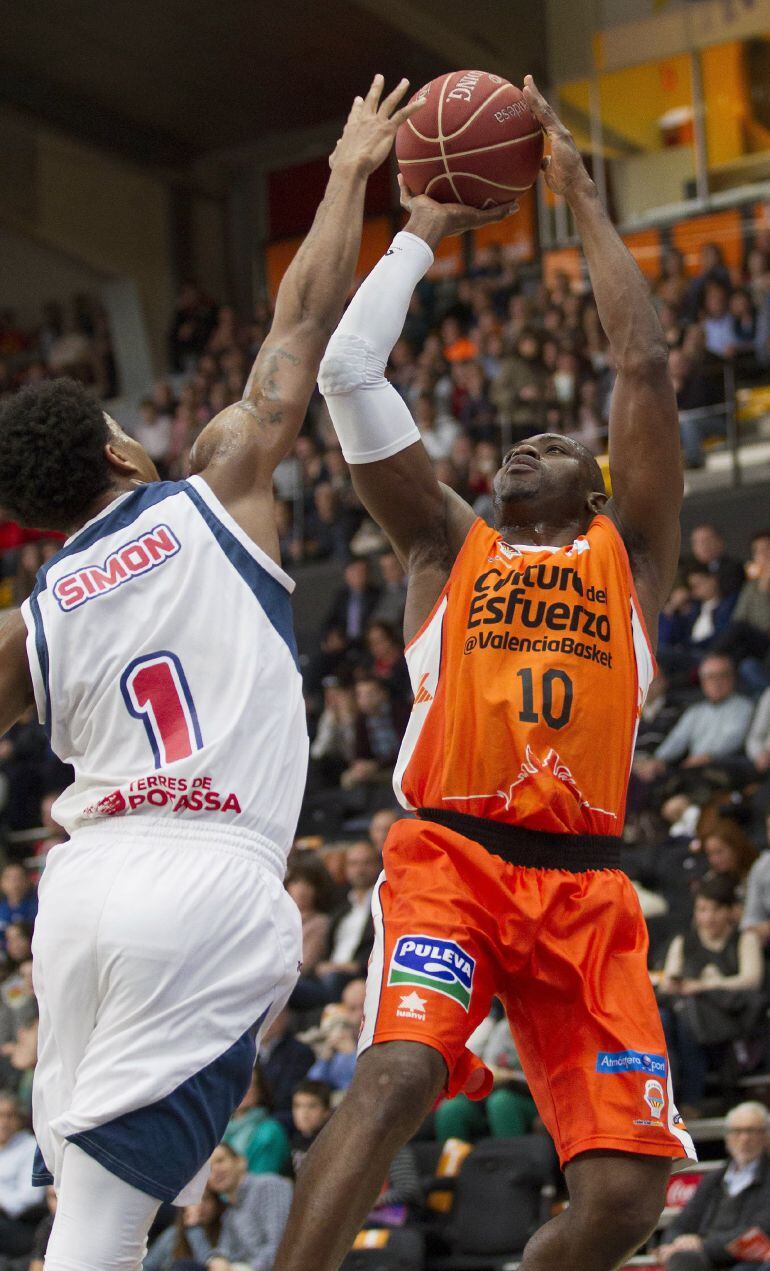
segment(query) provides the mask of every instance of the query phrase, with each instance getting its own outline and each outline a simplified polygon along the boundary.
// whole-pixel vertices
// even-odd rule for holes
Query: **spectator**
[[[407,699],[411,697],[409,676],[405,659],[403,643],[386,623],[372,621],[367,628],[365,642],[368,654],[371,674],[386,687],[393,696]]]
[[[404,701],[394,701],[383,684],[373,676],[368,676],[356,682],[355,693],[357,706],[356,737],[353,764],[342,774],[341,783],[344,788],[389,779],[409,716],[409,708]]]
[[[347,900],[332,916],[329,937],[329,952],[326,960],[317,965],[317,974],[325,982],[331,1000],[336,1000],[349,980],[365,975],[374,940],[374,929],[371,907],[374,887],[381,869],[381,858],[370,842],[360,841],[349,846],[345,853],[345,876],[349,889]]]
[[[306,1078],[296,1087],[292,1100],[293,1132],[291,1138],[292,1162],[295,1175],[310,1147],[330,1117],[332,1112],[331,1103],[332,1088],[327,1082]]]
[[[535,1104],[528,1092],[517,1051],[505,1017],[488,1021],[492,1027],[481,1026],[469,1041],[469,1048],[481,1058],[493,1075],[494,1088],[484,1101],[475,1101],[462,1094],[440,1102],[435,1113],[435,1130],[437,1139],[442,1142],[449,1138],[472,1141],[483,1135],[506,1138],[519,1136],[530,1131],[537,1115]]]
[[[725,817],[714,822],[703,840],[702,849],[708,865],[708,872],[705,877],[723,876],[729,879],[739,900],[744,899],[746,882],[751,868],[758,855],[751,841],[735,822]]]
[[[387,836],[393,824],[402,817],[403,812],[393,809],[380,809],[373,814],[370,821],[368,832],[369,840],[375,848],[381,859]]]
[[[288,1132],[291,1127],[292,1093],[297,1084],[304,1078],[314,1061],[315,1056],[311,1048],[296,1037],[291,1012],[285,1007],[267,1028],[263,1037],[260,1049],[260,1064],[272,1091],[274,1116]]]
[[[326,620],[325,627],[327,631],[334,626],[341,629],[347,642],[360,642],[363,637],[366,626],[377,603],[379,593],[376,588],[368,582],[368,567],[365,559],[354,559],[347,564],[344,573],[345,586],[338,591]]]
[[[730,309],[730,285],[717,281],[707,282],[703,295],[703,325],[706,347],[709,352],[721,358],[731,359],[736,353],[736,341],[735,324]]]
[[[720,642],[720,647],[730,654],[738,664],[742,675],[750,690],[760,692],[770,684],[770,531],[764,530],[753,536],[751,543],[751,559],[746,568],[747,580],[742,587],[732,618],[732,623]]]
[[[330,922],[329,912],[333,901],[333,883],[328,871],[320,859],[309,853],[305,857],[291,864],[285,880],[285,887],[299,909],[302,922],[302,971],[305,976],[313,974],[328,946],[328,937]]]
[[[746,752],[756,771],[761,774],[766,774],[770,768],[770,686],[764,692],[758,702],[746,741]]]
[[[725,1141],[729,1160],[724,1168],[705,1175],[691,1199],[669,1226],[657,1254],[667,1271],[709,1271],[713,1268],[732,1266],[748,1271],[757,1261],[743,1262],[730,1251],[729,1245],[755,1226],[770,1233],[770,1165],[768,1161],[768,1110],[759,1103],[745,1102],[728,1112]]]
[[[402,631],[407,586],[405,572],[395,552],[389,551],[379,557],[378,563],[382,580],[382,586],[379,599],[372,614],[372,621],[385,623],[394,631]]]
[[[310,756],[313,763],[312,775],[317,774],[323,786],[338,786],[340,776],[351,766],[355,757],[357,729],[356,723],[357,717],[355,693],[352,686],[343,685],[336,676],[326,676],[323,682],[324,704],[310,749]]]
[[[222,1140],[240,1157],[244,1157],[248,1174],[283,1173],[289,1161],[290,1154],[288,1137],[282,1125],[270,1115],[272,1108],[272,1097],[261,1065],[256,1062],[249,1088],[228,1125]]]
[[[311,1033],[316,1059],[308,1073],[309,1079],[325,1082],[335,1091],[342,1091],[348,1088],[353,1078],[355,1068],[358,1030],[345,1012],[335,1005],[325,1007],[319,1029]]]
[[[35,1231],[32,1247],[30,1251],[29,1271],[44,1271],[44,1261],[56,1211],[57,1199],[55,1188],[51,1186],[45,1188],[45,1197],[48,1213],[42,1218]],[[146,1261],[144,1267],[146,1271],[153,1271]]]
[[[0,1095],[0,1250],[7,1255],[29,1254],[33,1246],[36,1228],[41,1216],[41,1210],[45,1200],[45,1189],[31,1184],[32,1171],[36,1147],[32,1134],[22,1128],[21,1109],[15,1097],[8,1092]]]
[[[718,575],[720,595],[727,597],[740,591],[744,581],[744,570],[741,562],[727,553],[724,538],[714,525],[709,523],[701,523],[692,529],[689,539],[690,550],[695,561],[706,566],[710,571]]]
[[[764,974],[761,945],[756,933],[748,929],[739,933],[733,882],[725,876],[702,881],[696,896],[693,929],[674,938],[666,956],[661,986],[662,1014],[672,1068],[678,1075],[678,1088],[685,1116],[698,1116],[710,1064],[723,1056],[725,1044],[743,1036],[749,1025],[757,1021],[762,999],[760,991]]]
[[[34,924],[37,913],[38,904],[36,892],[30,881],[24,866],[17,862],[11,862],[4,866],[0,875],[0,948],[5,949],[5,932],[10,923],[22,922]]]
[[[160,413],[153,398],[149,396],[140,403],[139,418],[133,428],[133,435],[145,449],[158,468],[161,476],[167,475],[166,460],[170,450],[172,435],[172,421],[168,416]]]
[[[770,941],[770,850],[764,850],[757,858],[748,876],[746,900],[741,925],[742,929],[755,931],[765,947]],[[770,849],[770,813],[766,821],[767,837],[767,847]]]
[[[421,439],[430,458],[435,461],[450,458],[453,444],[459,432],[459,426],[449,415],[438,415],[433,394],[424,392],[419,395],[414,408],[414,418],[421,435]]]
[[[711,654],[703,659],[699,671],[703,700],[687,709],[669,734],[656,749],[653,758],[638,760],[637,770],[644,780],[651,780],[662,775],[670,764],[676,764],[685,769],[700,768],[732,757],[743,749],[752,717],[752,704],[735,691],[735,673],[731,660],[723,654]]]
[[[222,1236],[222,1221],[226,1208],[225,1201],[208,1187],[198,1204],[186,1206],[178,1210],[175,1221],[155,1240],[144,1260],[143,1271],[173,1271],[181,1260],[204,1264],[220,1243]]]
[[[318,482],[313,492],[313,507],[306,519],[305,526],[305,554],[312,559],[332,559],[340,561],[347,561],[350,551],[350,542],[356,519],[342,506],[332,485],[328,482]]]
[[[245,1262],[252,1271],[271,1271],[287,1219],[292,1196],[292,1183],[274,1174],[247,1174],[246,1161],[225,1144],[220,1144],[212,1154],[209,1187],[226,1201],[226,1208],[222,1218],[220,1241],[208,1257],[207,1264],[214,1271],[230,1271],[230,1263]]]

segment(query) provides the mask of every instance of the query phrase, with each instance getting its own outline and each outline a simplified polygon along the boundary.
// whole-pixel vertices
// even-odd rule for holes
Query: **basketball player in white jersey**
[[[219,414],[196,440],[190,480],[163,483],[147,453],[76,384],[65,380],[20,392],[0,411],[0,505],[23,524],[59,529],[70,537],[40,572],[32,597],[0,630],[0,736],[34,701],[59,757],[75,766],[75,780],[53,811],[72,839],[49,853],[34,944],[35,987],[40,1007],[40,1046],[34,1093],[34,1125],[42,1158],[37,1181],[55,1180],[60,1200],[46,1260],[47,1271],[134,1271],[142,1265],[147,1233],[161,1200],[187,1204],[200,1197],[210,1155],[248,1084],[262,1027],[282,1008],[294,984],[301,952],[299,916],[281,885],[305,786],[307,735],[289,598],[293,584],[280,567],[271,477],[300,430],[327,340],[339,319],[358,258],[367,177],[388,156],[398,126],[415,107],[401,107],[406,81],[380,103],[383,77],[376,77],[366,99],[356,99],[332,160],[332,173],[313,227],[282,282],[271,332],[258,355],[242,401]]]

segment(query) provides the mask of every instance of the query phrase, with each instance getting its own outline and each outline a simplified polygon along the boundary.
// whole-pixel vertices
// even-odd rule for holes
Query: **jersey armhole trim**
[[[48,650],[39,604],[35,592],[21,605],[21,613],[27,629],[26,651],[33,687],[38,720],[45,728],[50,740],[51,730],[51,713],[49,680],[50,668]]]
[[[658,674],[658,665],[642,607],[640,603],[634,579],[627,548],[618,528],[612,519],[605,514],[601,513],[594,518],[594,523],[603,522],[610,528],[611,534],[620,551],[628,582],[631,602],[633,606],[652,661],[653,677]]]
[[[453,563],[448,577],[442,589],[428,614],[416,632],[406,644],[404,649],[405,655],[424,634],[435,617],[444,599],[448,594],[453,575],[472,537],[480,526],[486,529],[490,528],[480,517],[476,517],[470,527]]]
[[[295,589],[295,582],[241,527],[215,493],[202,475],[195,475],[187,479],[187,484],[193,487],[200,497],[206,502],[210,509],[247,552],[256,560],[258,564],[291,594]]]

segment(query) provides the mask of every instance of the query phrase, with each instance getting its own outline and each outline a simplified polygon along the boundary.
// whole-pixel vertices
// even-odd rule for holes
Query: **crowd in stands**
[[[118,383],[108,319],[104,308],[94,297],[78,293],[66,302],[52,301],[44,306],[39,322],[33,325],[20,322],[13,310],[0,310],[0,395],[51,377],[68,376],[94,388],[102,399],[116,396]]]
[[[358,503],[321,399],[316,399],[293,453],[277,472],[278,516],[284,559],[339,561],[340,585],[318,622],[318,639],[303,668],[312,746],[308,792],[285,883],[303,917],[303,971],[289,1005],[270,1025],[251,1086],[214,1155],[210,1184],[201,1205],[164,1213],[145,1265],[151,1271],[182,1267],[270,1269],[289,1206],[292,1175],[352,1079],[373,930],[370,904],[388,829],[397,815],[390,778],[412,701],[401,632],[407,584],[400,563]],[[703,523],[684,545],[680,573],[659,623],[659,672],[643,712],[630,791],[625,867],[636,885],[651,933],[650,969],[659,995],[679,1098],[686,1116],[723,1113],[738,1102],[741,1078],[770,1071],[766,954],[770,940],[770,529],[759,525],[741,560],[731,558],[716,527]],[[528,278],[492,247],[466,278],[420,284],[389,372],[413,412],[439,476],[489,518],[491,482],[503,442],[542,429],[569,432],[599,454],[604,448],[613,371],[593,301],[560,276],[551,288]],[[0,977],[0,1271],[40,1269],[56,1196],[28,1184],[33,1143],[27,1125],[38,1025],[29,957],[38,881],[47,849],[64,839],[50,809],[69,778],[30,711],[0,742]],[[752,375],[769,361],[770,255],[758,245],[738,278],[727,272],[715,248],[705,248],[700,274],[687,279],[680,255],[670,251],[655,289],[682,411],[717,404],[723,396],[722,368],[729,359]],[[266,306],[248,325],[189,285],[180,296],[168,341],[172,372],[142,402],[135,431],[166,477],[182,476],[197,433],[220,408],[240,398],[248,368],[270,324]],[[723,1191],[683,1213],[660,1253],[669,1271],[725,1264],[712,1240],[731,1224],[769,1226],[766,1115],[742,1104],[761,1125],[730,1125]],[[494,1073],[494,1091],[480,1104],[459,1096],[441,1103],[420,1133],[442,1143],[543,1133],[507,1026],[497,1003],[470,1043]],[[0,321],[0,373],[10,387],[59,370],[53,318],[20,348],[10,315]],[[424,1211],[425,1194],[409,1147],[395,1161],[370,1223],[404,1223]],[[58,544],[47,536],[15,546],[4,558],[14,604],[29,594],[37,568]],[[701,463],[703,441],[723,427],[717,414],[682,429],[688,461]],[[760,1190],[762,1212],[730,1204],[746,1186]],[[751,1161],[739,1149],[754,1134]]]

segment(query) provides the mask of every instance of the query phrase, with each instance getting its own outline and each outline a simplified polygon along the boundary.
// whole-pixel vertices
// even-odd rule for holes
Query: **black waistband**
[[[573,872],[619,868],[622,839],[614,836],[567,834],[538,831],[445,809],[421,808],[416,811],[420,819],[434,822],[477,842],[488,851],[512,865],[544,869],[563,869]]]

